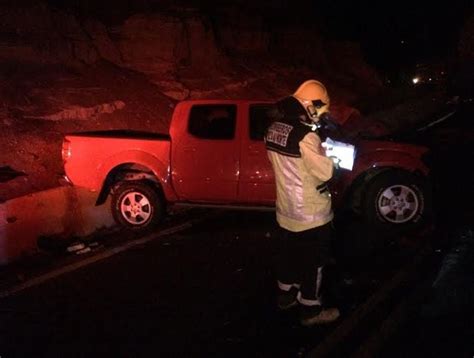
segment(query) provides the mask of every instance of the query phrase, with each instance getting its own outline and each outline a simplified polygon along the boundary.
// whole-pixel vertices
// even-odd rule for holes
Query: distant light
[[[401,44],[405,44],[405,41],[403,40],[400,41]]]
[[[415,84],[419,83],[420,79],[419,77],[414,77],[412,80],[413,84]]]
[[[429,78],[429,81],[432,81],[432,78]]]

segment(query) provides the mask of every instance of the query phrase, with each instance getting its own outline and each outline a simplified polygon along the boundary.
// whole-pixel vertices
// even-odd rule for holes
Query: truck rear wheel
[[[156,227],[161,221],[165,213],[165,208],[164,201],[158,191],[152,185],[142,181],[127,181],[119,184],[113,191],[111,204],[112,214],[116,223],[122,226],[135,231],[145,231]]]

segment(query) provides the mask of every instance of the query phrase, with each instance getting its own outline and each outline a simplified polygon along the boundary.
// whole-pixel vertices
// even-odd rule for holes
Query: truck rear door
[[[242,110],[245,114],[243,122],[243,130],[241,136],[242,143],[241,148],[241,156],[240,177],[238,193],[238,202],[259,205],[273,205],[275,201],[276,191],[275,187],[274,176],[270,162],[268,158],[264,142],[264,134],[269,121],[267,111],[270,106],[268,103],[248,103]]]
[[[171,159],[173,183],[177,193],[182,200],[210,202],[235,202],[237,198],[237,185],[239,177],[239,150],[240,142],[237,132],[238,105],[230,103],[226,104],[221,102],[212,103],[187,103],[178,115],[187,117],[179,119],[179,123],[172,123],[171,133],[172,137],[172,155]]]

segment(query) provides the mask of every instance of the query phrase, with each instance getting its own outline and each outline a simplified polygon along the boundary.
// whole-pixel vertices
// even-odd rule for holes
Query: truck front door
[[[239,174],[239,148],[240,142],[236,134],[237,112],[237,104],[217,104],[195,104],[188,108],[188,121],[182,120],[180,128],[175,128],[176,133],[172,138],[172,173],[174,186],[181,199],[191,201],[220,202],[226,201],[230,203],[235,201],[237,196],[237,186]]]

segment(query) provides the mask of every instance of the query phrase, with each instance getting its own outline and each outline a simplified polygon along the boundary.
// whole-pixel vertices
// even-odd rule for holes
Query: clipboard
[[[321,144],[326,151],[326,155],[329,157],[334,157],[339,159],[339,167],[347,170],[352,171],[355,158],[356,154],[356,151],[354,146],[350,144],[333,140],[329,137]]]

